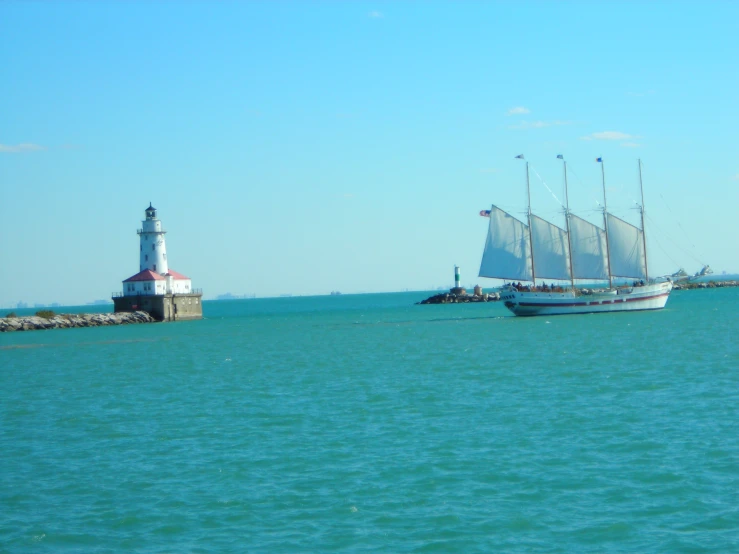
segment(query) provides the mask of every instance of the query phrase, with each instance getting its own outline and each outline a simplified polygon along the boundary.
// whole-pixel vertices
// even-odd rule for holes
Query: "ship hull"
[[[555,292],[538,292],[519,291],[512,287],[506,287],[501,293],[501,299],[509,310],[518,316],[558,315],[596,313],[606,313],[628,311],[657,310],[665,307],[673,284],[669,282],[663,282],[637,287],[630,287],[586,294],[577,294],[573,291]]]

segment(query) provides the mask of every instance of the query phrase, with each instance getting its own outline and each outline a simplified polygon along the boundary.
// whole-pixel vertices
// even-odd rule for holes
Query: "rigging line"
[[[649,221],[652,226],[656,228],[661,232],[664,233],[673,244],[696,261],[706,266],[706,264],[698,258],[696,254],[690,252],[686,249],[680,245],[670,237],[670,233],[667,232],[658,225],[647,215],[646,217]],[[696,248],[694,244],[690,245]]]
[[[532,164],[529,164],[530,169],[533,170],[533,171],[545,187],[559,204],[564,208],[564,206],[560,200],[557,197],[544,180],[539,174],[533,166]]]
[[[649,216],[645,216],[650,223],[652,227],[663,233],[672,244],[695,261],[703,265],[708,265],[699,258],[694,254],[684,248],[671,238],[669,233],[665,231],[654,222]]]
[[[687,232],[682,226],[680,222],[676,217],[675,221],[678,226],[688,239],[690,239],[690,235]],[[662,199],[670,214],[674,216],[674,214],[667,203],[662,194],[660,194],[660,198]],[[691,245],[695,248],[695,244]]]
[[[575,175],[576,178],[579,182],[581,186],[586,187],[586,186],[574,169],[574,168],[571,163],[568,163],[568,168],[570,173]],[[600,202],[596,199],[594,199],[595,203],[600,206]]]
[[[672,262],[674,266],[680,267],[680,264],[674,260],[664,248],[657,238],[653,236],[651,236],[652,240],[657,243],[658,246],[664,255]]]

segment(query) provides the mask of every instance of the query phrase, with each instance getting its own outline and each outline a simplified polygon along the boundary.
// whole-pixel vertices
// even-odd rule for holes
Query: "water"
[[[27,552],[721,552],[739,551],[739,289],[674,291],[664,311],[522,319],[510,316],[502,304],[413,306],[429,294],[417,293],[205,302],[205,321],[0,334],[0,552]]]

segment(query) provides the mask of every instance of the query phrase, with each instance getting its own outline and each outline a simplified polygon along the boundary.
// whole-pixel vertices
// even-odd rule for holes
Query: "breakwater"
[[[739,281],[731,280],[725,281],[694,282],[675,283],[672,288],[675,290],[686,290],[699,289],[712,288],[735,287],[739,286]]]
[[[65,328],[90,327],[156,322],[154,318],[146,312],[142,311],[134,312],[79,314],[58,314],[48,317],[33,316],[7,317],[0,319],[0,332],[38,330]]]
[[[416,304],[438,304],[461,303],[468,303],[489,302],[496,301],[500,299],[499,293],[479,294],[470,295],[465,293],[458,293],[451,292],[447,293],[443,293],[432,296]]]

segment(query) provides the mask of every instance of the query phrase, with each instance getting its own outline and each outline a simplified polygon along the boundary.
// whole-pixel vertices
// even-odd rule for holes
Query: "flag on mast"
[[[563,159],[563,155],[562,154],[558,154],[557,157],[557,159]]]
[[[602,163],[602,159],[603,158],[599,157],[597,159],[596,157],[596,162],[601,163]]]
[[[522,154],[515,156],[516,159],[524,159],[524,155]]]

